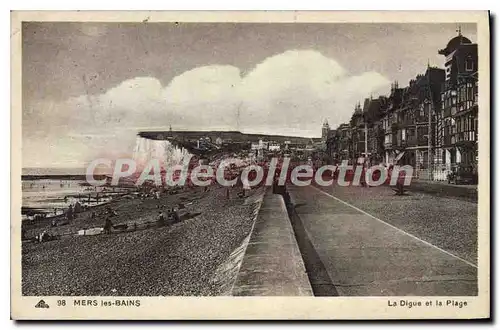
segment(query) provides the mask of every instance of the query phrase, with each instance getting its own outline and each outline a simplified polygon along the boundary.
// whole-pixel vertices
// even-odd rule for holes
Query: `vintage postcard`
[[[455,319],[490,318],[490,175],[489,160],[490,76],[489,15],[487,11],[391,12],[11,12],[12,61],[11,282],[12,319],[50,319]]]

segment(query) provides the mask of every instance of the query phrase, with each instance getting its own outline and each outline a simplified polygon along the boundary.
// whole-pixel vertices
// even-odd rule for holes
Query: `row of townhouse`
[[[333,161],[338,162],[344,159],[357,159],[364,156],[372,163],[411,165],[420,173],[429,176],[435,180],[446,180],[446,175],[456,164],[477,168],[478,99],[477,46],[459,33],[438,53],[445,56],[445,69],[428,66],[424,74],[417,75],[406,87],[400,88],[397,82],[393,83],[388,96],[371,97],[364,100],[363,104],[356,104],[350,122],[340,125],[327,141],[327,149]]]

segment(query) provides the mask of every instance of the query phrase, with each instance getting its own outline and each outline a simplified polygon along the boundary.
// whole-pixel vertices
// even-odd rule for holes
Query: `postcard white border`
[[[25,11],[11,13],[11,191],[11,316],[15,319],[209,319],[424,319],[456,319],[485,318],[490,316],[490,149],[490,71],[489,18],[487,11],[341,11],[337,12],[329,11],[267,11],[245,12],[223,11],[214,12],[184,11],[169,12],[149,11],[43,11],[45,12]],[[447,23],[464,22],[477,23],[477,42],[479,46],[479,151],[478,256],[478,296],[472,297],[251,297],[123,297],[127,299],[141,299],[141,307],[66,307],[54,308],[58,298],[73,302],[74,297],[22,297],[21,292],[21,243],[20,239],[21,173],[22,102],[21,97],[21,21],[140,22],[147,18],[151,22],[177,21],[182,22],[255,22],[282,23],[286,22],[351,23],[355,22],[404,23]],[[398,308],[388,307],[388,299],[404,299],[414,301],[441,300],[454,299],[468,302],[467,308]],[[34,309],[35,305],[41,298],[54,307],[49,309]],[[90,297],[94,299],[120,299],[116,297]]]

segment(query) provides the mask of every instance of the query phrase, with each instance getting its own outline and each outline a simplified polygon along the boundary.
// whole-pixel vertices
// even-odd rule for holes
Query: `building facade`
[[[330,127],[328,123],[327,119],[325,119],[322,128],[322,135],[321,140],[326,143],[327,140],[330,134]]]
[[[348,160],[353,158],[352,150],[351,129],[349,124],[340,124],[334,132],[334,134],[331,134],[327,142],[327,147],[328,153],[330,157],[331,163],[340,164],[342,160]]]
[[[364,120],[363,111],[359,102],[355,107],[354,112],[349,123],[351,131],[351,139],[352,147],[351,145],[352,154],[353,158],[357,158],[362,156],[365,150],[365,124]]]
[[[391,91],[389,96],[387,99],[386,104],[383,110],[382,119],[382,127],[384,134],[384,144],[385,164],[393,164],[398,156],[399,152],[397,140],[398,127],[397,123],[396,110],[400,108],[402,97],[403,89],[399,88],[398,82],[394,82],[391,86]]]
[[[330,143],[331,153],[334,157],[354,159],[364,156],[366,150],[371,163],[410,165],[416,169],[416,175],[426,179],[439,180],[446,180],[448,173],[459,165],[477,169],[478,151],[477,137],[478,127],[478,67],[477,46],[458,31],[458,35],[450,40],[444,49],[437,52],[445,57],[443,69],[427,65],[425,72],[410,80],[406,87],[400,88],[398,82],[393,82],[388,96],[372,97],[365,99],[363,106],[356,104],[350,122],[337,127],[335,136]]]
[[[439,156],[437,165],[448,171],[458,164],[477,167],[478,97],[478,67],[477,46],[459,32],[458,36],[451,39],[445,47],[437,52],[445,57],[446,76],[442,88],[441,96],[440,123],[438,130],[439,139],[436,151]]]

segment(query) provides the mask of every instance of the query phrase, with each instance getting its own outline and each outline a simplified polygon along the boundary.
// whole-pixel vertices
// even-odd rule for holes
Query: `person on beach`
[[[165,225],[166,224],[165,217],[163,213],[163,212],[160,211],[159,214],[157,221],[157,225],[160,227]]]
[[[77,201],[74,206],[74,210],[73,208],[74,214],[74,218],[77,218],[77,214],[83,211],[83,209],[82,204],[78,201]]]
[[[66,213],[66,217],[68,221],[74,220],[73,219],[74,214],[73,210],[73,206],[71,205],[70,205]]]
[[[107,206],[106,209],[107,214],[111,217],[116,216],[117,216],[117,212],[113,210],[110,206]]]
[[[171,208],[169,212],[169,217],[171,220],[173,224],[180,222],[180,218],[175,208]]]
[[[278,173],[276,173],[273,182],[273,194],[283,194],[284,192],[284,185],[280,185],[279,182],[279,178],[280,174]]]
[[[184,209],[185,209],[185,206],[183,204],[179,204],[179,207],[177,209],[173,208],[173,215],[174,223],[177,223],[181,221],[181,219],[179,213],[181,208]]]
[[[241,193],[241,197],[245,198],[247,194],[248,193],[246,192],[251,190],[251,187],[247,178],[243,178],[241,181],[242,187]]]
[[[113,224],[111,218],[108,216],[107,215],[105,222],[104,228],[104,232],[105,234],[109,234],[111,233],[111,229],[113,226]]]
[[[36,238],[40,244],[41,243],[46,242],[56,239],[56,237],[51,235],[46,231],[43,231],[43,232],[36,236]]]
[[[37,238],[39,243],[42,243],[44,241],[46,233],[46,231],[44,231],[38,235],[37,235],[36,239]]]

